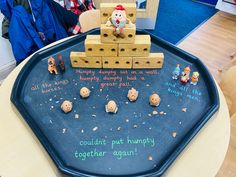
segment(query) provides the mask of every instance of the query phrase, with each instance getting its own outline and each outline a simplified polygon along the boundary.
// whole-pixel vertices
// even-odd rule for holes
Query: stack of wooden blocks
[[[140,69],[145,68],[162,68],[164,57],[163,53],[150,53],[151,44],[151,40],[150,35],[136,35],[136,24],[129,28],[128,23],[123,30],[124,38],[117,37],[113,34],[114,26],[106,26],[106,22],[111,15],[115,8],[117,4],[115,3],[103,3],[100,5],[101,17],[101,35],[87,35],[85,42],[85,52],[71,52],[70,56],[72,67],[89,68],[125,68],[129,69],[134,68]],[[136,3],[123,3],[124,8],[125,6],[127,18],[129,18],[134,25],[136,21]]]

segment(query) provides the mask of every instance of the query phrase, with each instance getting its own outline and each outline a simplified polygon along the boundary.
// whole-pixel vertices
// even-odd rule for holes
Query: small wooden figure
[[[61,109],[66,113],[70,112],[72,110],[73,106],[72,102],[71,102],[67,100],[65,100],[61,105]]]
[[[137,100],[139,92],[135,89],[133,88],[131,88],[128,92],[127,98],[128,96],[129,101],[133,102]]]
[[[65,64],[62,58],[62,55],[58,55],[58,65],[61,72],[65,72]]]
[[[58,71],[57,71],[55,59],[52,57],[51,56],[48,60],[48,70],[50,73],[51,74],[56,73],[54,74],[58,74]]]
[[[172,73],[172,79],[177,80],[179,78],[180,74],[180,66],[178,63],[176,67]]]
[[[80,95],[82,98],[86,98],[90,96],[90,92],[92,92],[86,87],[82,87],[80,90]]]
[[[110,100],[107,104],[106,106],[105,104],[105,108],[106,112],[111,113],[115,113],[119,110],[118,109],[116,102],[114,100]]]
[[[126,36],[123,33],[123,29],[125,26],[127,21],[129,22],[129,26],[132,27],[135,25],[131,22],[131,20],[126,17],[126,15],[125,8],[121,5],[117,5],[115,8],[115,9],[112,14],[113,15],[109,17],[107,22],[106,25],[106,26],[110,26],[113,25],[114,27],[113,35],[117,37],[125,38],[124,37]]]
[[[149,102],[151,106],[159,106],[159,105],[161,101],[161,100],[158,94],[154,93],[156,94],[152,94],[149,99]]]
[[[199,78],[199,73],[197,72],[193,72],[191,79],[191,80],[190,84],[195,85],[197,85]]]
[[[182,75],[180,81],[183,83],[187,83],[189,80],[190,70],[191,72],[190,67],[190,66],[186,67],[185,66],[183,73],[182,71]]]

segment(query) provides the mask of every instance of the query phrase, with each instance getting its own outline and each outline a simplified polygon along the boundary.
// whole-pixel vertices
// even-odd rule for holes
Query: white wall
[[[3,16],[0,12],[0,82],[14,69],[16,64],[12,51],[10,43],[7,39],[1,37],[2,31],[2,22]]]

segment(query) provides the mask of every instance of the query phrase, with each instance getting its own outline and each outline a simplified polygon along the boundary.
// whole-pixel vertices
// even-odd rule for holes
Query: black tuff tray
[[[94,69],[72,68],[69,57],[71,51],[84,51],[84,41],[87,34],[98,34],[101,32],[97,29],[80,35],[37,53],[28,61],[19,74],[16,80],[12,91],[11,100],[40,141],[60,170],[64,173],[74,176],[117,176],[121,177],[130,176],[161,176],[190,141],[219,108],[219,101],[217,89],[211,75],[199,59],[168,43],[150,34],[152,42],[151,52],[163,52],[165,56],[164,64],[162,69]],[[172,80],[172,72],[176,64],[180,64],[181,70],[190,64],[191,72],[197,70],[200,74],[198,85],[184,84],[177,80]],[[52,55],[55,59],[59,54],[63,56],[67,72],[50,75],[47,69],[47,59]],[[119,107],[117,114],[109,114],[105,112],[105,104],[111,99],[116,101]],[[139,97],[137,101],[131,104],[126,97],[128,90],[133,87],[139,91]],[[149,105],[149,95],[155,92],[161,96],[161,104],[156,108]],[[73,102],[73,111],[67,114],[61,111],[60,106],[65,99]],[[89,99],[81,99],[78,92],[82,86],[86,86],[92,91]],[[137,34],[149,34],[148,32],[137,30]],[[186,112],[181,111],[186,107]]]

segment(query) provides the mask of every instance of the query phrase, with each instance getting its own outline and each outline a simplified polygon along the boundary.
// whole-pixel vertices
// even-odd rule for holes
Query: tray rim
[[[137,29],[136,32],[143,34],[150,34],[152,41],[159,42],[158,45],[161,44],[161,47],[171,49],[174,54],[188,61],[191,60],[191,62],[196,64],[203,72],[204,76],[207,81],[208,86],[211,91],[211,94],[209,94],[211,102],[211,107],[185,136],[182,141],[170,155],[169,155],[167,160],[162,164],[160,168],[156,169],[148,170],[144,172],[135,174],[119,175],[102,175],[98,174],[90,173],[86,171],[76,169],[72,167],[66,166],[63,160],[53,147],[52,147],[50,142],[37,125],[33,120],[25,107],[21,105],[20,101],[18,100],[19,94],[18,94],[24,84],[27,77],[23,77],[31,70],[31,65],[38,62],[37,58],[52,50],[56,50],[58,48],[64,47],[64,49],[68,48],[67,45],[76,41],[82,38],[91,33],[97,33],[101,30],[98,28],[76,36],[34,53],[22,68],[17,77],[14,83],[11,94],[10,99],[23,118],[23,120],[27,122],[28,125],[32,130],[52,159],[57,167],[60,171],[66,174],[75,176],[92,177],[102,176],[107,177],[133,177],[131,176],[140,177],[152,177],[161,176],[165,172],[193,138],[194,138],[201,129],[214,114],[218,111],[220,104],[218,92],[216,84],[214,79],[207,68],[201,61],[200,59],[170,43],[150,33],[149,31]]]

